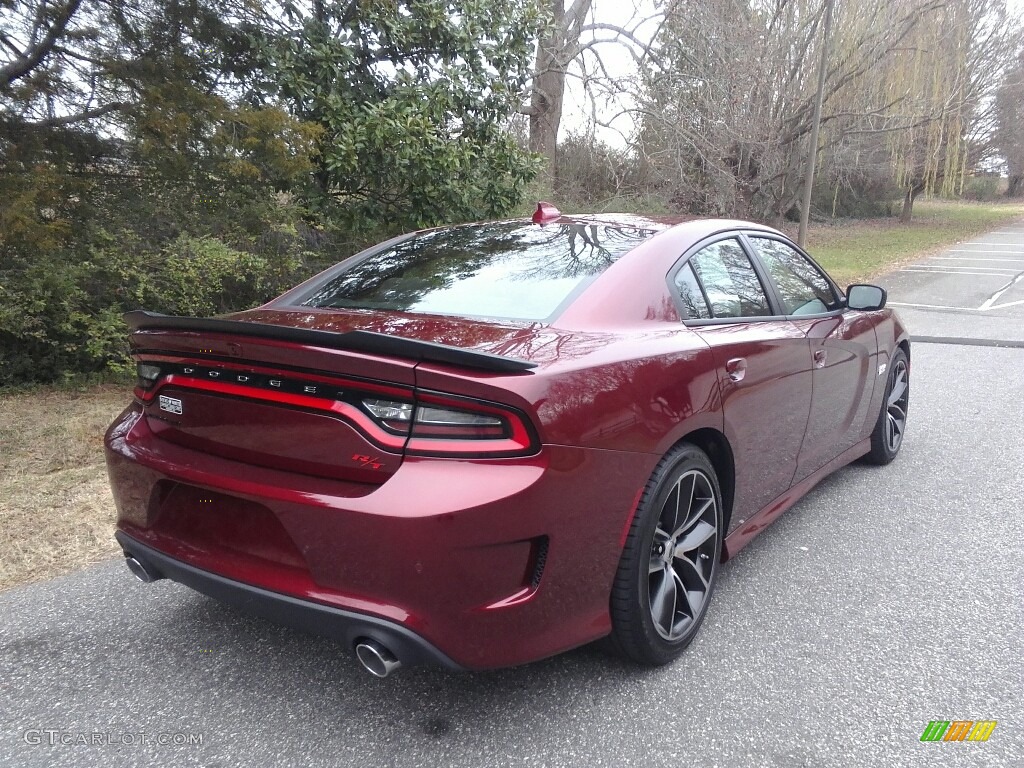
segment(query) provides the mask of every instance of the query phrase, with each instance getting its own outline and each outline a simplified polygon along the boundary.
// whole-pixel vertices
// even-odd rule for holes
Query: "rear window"
[[[541,226],[519,221],[460,227],[423,233],[361,259],[317,285],[299,303],[304,306],[327,308],[356,308],[535,321],[550,319],[562,304],[624,254],[657,233],[655,229],[599,223],[563,223]]]

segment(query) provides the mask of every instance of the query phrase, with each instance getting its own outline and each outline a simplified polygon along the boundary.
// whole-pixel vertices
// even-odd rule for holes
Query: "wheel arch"
[[[690,603],[690,616],[694,624],[679,637],[666,636],[659,628],[653,626],[653,610],[649,593],[649,563],[654,555],[652,536],[663,506],[646,506],[638,525],[637,516],[641,494],[626,529],[629,535],[622,538],[624,546],[609,597],[609,613],[613,629],[605,643],[607,648],[645,665],[660,666],[673,660],[691,641],[704,618],[717,570],[725,558],[725,533],[732,510],[734,491],[733,453],[726,436],[719,430],[706,426],[690,430],[674,442],[659,460],[653,476],[659,478],[649,499],[659,502],[658,493],[667,475],[678,467],[677,458],[689,459],[692,467],[696,448],[707,457],[717,477],[722,497],[722,537],[715,542],[715,554],[702,553],[701,558],[710,559],[712,571],[703,579],[706,587],[698,615]],[[670,627],[674,629],[676,608],[673,603]],[[674,564],[677,553],[673,552],[671,559],[664,562]],[[660,499],[663,505],[671,495],[671,489],[667,496]],[[700,546],[713,539],[705,536]],[[704,461],[697,461],[697,467],[704,465]]]
[[[898,342],[896,346],[903,351],[907,358],[909,366],[911,358],[911,353],[910,342],[908,338],[903,338]]]
[[[723,513],[723,536],[728,532],[735,496],[735,463],[732,448],[726,436],[720,431],[713,428],[705,427],[691,431],[679,439],[672,447],[673,449],[683,443],[690,443],[701,449],[708,457],[715,471],[722,495]]]

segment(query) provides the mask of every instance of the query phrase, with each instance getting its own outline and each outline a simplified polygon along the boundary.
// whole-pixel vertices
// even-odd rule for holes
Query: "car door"
[[[718,371],[726,435],[733,449],[735,469],[735,494],[730,531],[791,488],[810,408],[812,379],[809,351],[803,331],[779,314],[763,277],[757,273],[737,233],[701,244],[685,256],[670,276],[687,324],[711,347]]]
[[[874,325],[868,315],[844,309],[842,296],[820,268],[794,245],[781,237],[749,231],[746,238],[760,262],[788,319],[805,334],[809,342],[812,359],[812,392],[809,418],[794,481],[802,480],[863,439],[875,377],[871,371],[877,347]]]

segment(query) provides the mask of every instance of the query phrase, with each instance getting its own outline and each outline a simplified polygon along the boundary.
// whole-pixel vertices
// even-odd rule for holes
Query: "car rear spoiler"
[[[285,341],[334,349],[356,351],[427,362],[441,363],[498,373],[519,373],[535,368],[537,364],[529,361],[420,340],[397,337],[381,333],[358,330],[341,333],[319,330],[244,321],[164,315],[143,310],[127,312],[123,317],[131,331],[168,330],[201,333],[221,333]]]

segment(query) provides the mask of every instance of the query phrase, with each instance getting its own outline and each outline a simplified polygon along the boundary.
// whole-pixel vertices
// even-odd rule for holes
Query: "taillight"
[[[409,402],[384,400],[373,398],[362,399],[362,404],[368,413],[383,426],[394,433],[407,434],[413,414],[413,404]]]
[[[529,419],[514,407],[434,392],[417,392],[394,385],[323,376],[319,374],[291,374],[257,367],[159,360],[138,363],[135,395],[145,404],[152,403],[164,385],[211,391],[222,395],[248,397],[308,409],[327,411],[350,422],[376,443],[387,450],[418,455],[468,458],[525,456],[537,453],[539,441]]]
[[[498,415],[474,413],[466,411],[434,406],[420,406],[416,410],[412,431],[412,436],[427,437],[462,437],[468,439],[491,439],[508,437],[511,433],[506,420]]]
[[[144,363],[137,363],[137,387],[142,390],[147,390],[152,389],[156,382],[160,377],[162,372],[160,366]]]
[[[410,437],[406,447],[407,453],[440,456],[502,456],[525,455],[536,451],[537,443],[532,430],[523,416],[513,409],[495,404],[451,398],[443,395],[423,394],[415,406],[407,402],[365,398],[362,405],[384,428],[397,433],[408,433]]]

